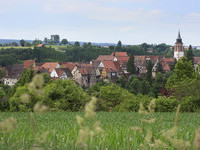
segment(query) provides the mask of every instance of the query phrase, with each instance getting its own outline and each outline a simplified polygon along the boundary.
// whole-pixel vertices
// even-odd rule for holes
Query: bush
[[[82,88],[77,85],[70,79],[68,80],[57,80],[51,83],[44,87],[44,96],[42,102],[43,103],[51,108],[60,110],[69,111],[77,111],[81,110],[84,106],[89,100],[89,96],[84,92]]]
[[[199,112],[200,110],[200,97],[188,96],[190,97],[186,97],[182,99],[184,100],[181,102],[181,111],[184,112]]]
[[[140,103],[143,103],[144,107],[147,109],[148,106],[152,99],[152,98],[145,95],[140,94],[136,96],[133,96],[130,98],[123,101],[119,106],[115,108],[115,111],[125,111],[132,112],[130,111],[137,112],[138,112]]]
[[[128,92],[127,90],[123,89],[116,85],[112,84],[112,85],[105,86],[100,88],[99,96],[98,99],[99,97],[99,102],[97,102],[99,112],[100,111],[114,111],[116,106],[120,105],[120,103],[127,100],[132,98],[134,95]]]
[[[180,102],[172,97],[168,98],[164,97],[158,97],[156,100],[156,110],[154,111],[159,112],[171,112],[175,111],[177,106],[178,106],[179,103]]]

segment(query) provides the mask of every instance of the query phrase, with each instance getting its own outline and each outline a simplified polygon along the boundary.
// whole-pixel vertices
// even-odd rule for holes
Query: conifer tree
[[[147,63],[147,80],[151,85],[152,81],[152,71],[153,65],[150,59]]]
[[[127,70],[130,74],[134,74],[136,70],[135,67],[134,60],[134,56],[135,55],[131,54],[127,63]]]
[[[186,54],[186,58],[187,56],[188,61],[192,61],[192,64],[194,64],[194,59],[193,58],[194,54],[193,56],[192,46],[190,45]]]

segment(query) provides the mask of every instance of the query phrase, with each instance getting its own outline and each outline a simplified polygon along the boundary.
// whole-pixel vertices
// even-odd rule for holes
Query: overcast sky
[[[167,43],[173,45],[177,36],[179,28],[181,29],[181,35],[185,45],[200,45],[200,0],[0,0],[0,39],[27,39],[31,40],[38,38],[42,40],[46,37],[49,37],[53,34],[59,34],[61,38],[66,38],[70,41],[103,42],[117,43],[120,39],[123,44],[140,44],[144,42],[151,44]]]

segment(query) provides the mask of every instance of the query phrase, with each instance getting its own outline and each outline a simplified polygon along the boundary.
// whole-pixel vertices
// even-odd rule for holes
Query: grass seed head
[[[131,127],[132,130],[137,132],[142,133],[142,129],[140,127],[134,126],[136,127]]]
[[[162,134],[161,134],[163,138],[167,139],[168,140],[176,136],[177,132],[177,128],[175,125],[174,127],[166,131],[162,131]]]
[[[100,134],[104,133],[103,132],[102,128],[100,127],[100,123],[97,121],[96,123],[95,121],[94,128],[95,133]]]
[[[148,106],[148,109],[150,113],[154,113],[155,112],[156,104],[155,99],[153,99]]]
[[[154,118],[148,120],[146,119],[141,119],[141,122],[145,123],[149,123],[150,124],[154,123],[156,119]]]
[[[83,125],[84,121],[84,119],[82,117],[78,116],[76,116],[77,123],[81,126]]]
[[[196,132],[194,143],[196,150],[200,150],[200,127]]]
[[[85,117],[89,119],[94,119],[96,113],[95,112],[96,106],[95,105],[97,100],[95,100],[97,99],[93,97],[91,101],[90,102],[86,104],[85,109]]]
[[[185,141],[181,139],[171,139],[169,140],[171,144],[172,144],[175,149],[180,150],[189,150],[191,146],[190,142],[189,141]]]
[[[90,132],[89,128],[85,127],[85,128],[79,130],[78,138],[77,139],[77,143],[80,148],[84,148],[86,145],[86,143],[88,139],[90,136]]]
[[[158,150],[162,149],[166,149],[168,145],[159,139],[158,139],[154,141],[154,144],[152,144],[153,149]]]
[[[143,103],[140,103],[140,108],[138,112],[140,114],[144,115],[148,115],[148,113],[146,109],[144,108]]]
[[[177,109],[174,123],[176,127],[178,124],[178,120],[180,112],[181,105],[179,104]]]
[[[34,112],[38,112],[36,113],[40,114],[48,111],[50,109],[48,107],[39,103],[36,103],[34,107]]]
[[[30,101],[30,95],[26,93],[22,95],[21,96],[20,98],[23,103],[29,103]]]
[[[43,95],[42,94],[42,90],[44,82],[44,80],[42,76],[40,75],[35,75],[32,81],[28,86],[29,91],[30,91],[39,96]]]
[[[9,132],[13,130],[17,127],[17,121],[13,118],[9,118],[0,123],[0,130],[2,130],[4,132]]]

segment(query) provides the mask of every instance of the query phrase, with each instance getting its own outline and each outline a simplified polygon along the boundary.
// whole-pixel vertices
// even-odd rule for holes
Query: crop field
[[[167,149],[174,149],[172,146],[173,142],[168,141],[166,137],[163,137],[164,131],[166,136],[169,134],[175,134],[174,137],[170,136],[175,139],[180,139],[177,144],[190,143],[191,145],[190,149],[194,149],[194,144],[195,133],[198,127],[200,127],[200,113],[183,113],[179,115],[177,133],[176,132],[168,130],[174,127],[174,123],[175,113],[155,113],[148,115],[142,115],[138,113],[97,112],[95,119],[99,121],[101,129],[103,130],[101,134],[95,135],[90,138],[82,149],[108,149],[115,150],[120,149],[142,149],[142,147],[146,147],[149,149],[156,149],[155,144],[156,141],[162,141],[163,146]],[[75,117],[78,115],[84,117],[84,112],[50,112],[43,114],[38,114],[34,113],[32,118],[30,113],[20,113],[0,112],[0,122],[11,117],[17,120],[17,127],[13,130],[9,132],[0,131],[0,149],[81,149],[81,147],[77,144],[77,140],[80,128]],[[145,123],[144,119],[156,118],[155,122],[147,121]],[[84,133],[82,136],[83,140],[87,137],[88,133]],[[94,123],[94,120],[89,121]]]

